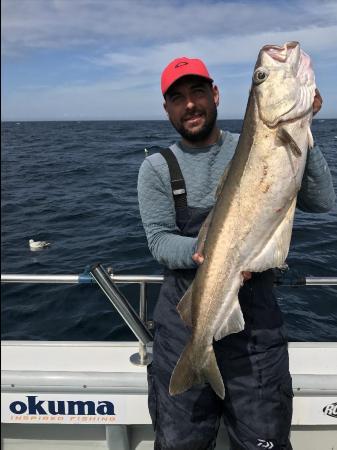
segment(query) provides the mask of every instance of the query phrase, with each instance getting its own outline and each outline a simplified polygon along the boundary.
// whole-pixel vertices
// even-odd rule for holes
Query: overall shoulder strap
[[[186,187],[184,179],[178,162],[176,157],[170,148],[166,148],[159,151],[166,161],[170,172],[171,184],[172,192],[175,204],[175,208],[187,207],[187,202]]]

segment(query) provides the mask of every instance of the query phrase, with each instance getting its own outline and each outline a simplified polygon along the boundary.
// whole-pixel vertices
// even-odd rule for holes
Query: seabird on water
[[[32,239],[29,240],[29,245],[32,250],[41,249],[50,246],[50,243],[46,241],[35,241]]]

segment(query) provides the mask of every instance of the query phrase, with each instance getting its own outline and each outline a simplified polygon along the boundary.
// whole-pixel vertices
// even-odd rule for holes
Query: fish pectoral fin
[[[180,394],[186,391],[196,384],[201,384],[208,382],[219,397],[224,399],[225,394],[225,390],[222,378],[217,363],[212,344],[207,350],[205,361],[201,361],[197,368],[192,364],[193,346],[192,341],[190,341],[185,348],[178,361],[173,371],[170,382],[169,389],[170,396]]]
[[[249,262],[245,268],[245,270],[252,272],[261,272],[272,268],[281,266],[284,262],[288,254],[292,232],[294,214],[295,212],[297,198],[295,196],[283,219],[268,240],[264,244],[260,252]]]
[[[182,319],[188,326],[192,327],[192,299],[193,283],[192,283],[187,290],[179,302],[177,306],[177,309]]]
[[[238,298],[233,302],[233,307],[231,311],[227,316],[223,324],[219,328],[215,334],[214,337],[215,340],[219,340],[225,337],[230,334],[239,332],[243,330],[245,324]]]
[[[295,140],[293,138],[285,128],[284,126],[280,126],[277,132],[277,137],[281,140],[283,144],[288,145],[294,155],[294,156],[299,157],[302,155],[302,152]]]

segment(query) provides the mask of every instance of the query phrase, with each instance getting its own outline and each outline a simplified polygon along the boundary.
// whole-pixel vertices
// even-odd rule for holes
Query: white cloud
[[[257,33],[243,36],[222,36],[215,38],[195,38],[151,47],[143,49],[140,55],[137,50],[133,53],[118,52],[108,53],[96,58],[88,59],[94,64],[118,67],[123,67],[132,73],[156,73],[163,69],[171,59],[180,56],[200,57],[205,60],[209,65],[220,66],[225,64],[254,63],[257,57],[257,53],[262,46],[269,43],[281,45],[288,41],[295,40],[299,41],[306,52],[320,56],[321,52],[328,52],[324,56],[330,59],[334,59],[337,53],[337,42],[330,37],[337,34],[337,25],[322,29],[317,27],[304,28],[289,32],[283,31]]]
[[[316,2],[301,0],[288,2],[248,1],[231,2],[225,1],[188,1],[182,2],[165,0],[2,0],[2,43],[6,53],[17,53],[28,49],[46,47],[74,48],[78,46],[94,46],[101,45],[106,48],[116,49],[121,45],[148,45],[154,41],[161,43],[192,39],[205,36],[237,36],[259,34],[263,31],[280,30],[290,31],[312,26],[328,27],[334,23],[337,16],[336,1],[324,1]]]
[[[200,57],[205,60],[213,77],[220,87],[223,100],[220,111],[222,117],[242,117],[246,103],[251,74],[260,48],[267,43],[281,44],[290,40],[298,40],[306,52],[312,56],[316,73],[335,70],[337,51],[337,1],[306,1],[302,0],[285,2],[249,0],[235,2],[221,1],[120,0],[2,0],[2,43],[6,55],[15,63],[17,54],[23,62],[36,49],[46,48],[52,56],[54,49],[65,49],[72,54],[72,74],[76,74],[76,64],[84,62],[88,69],[105,69],[105,77],[112,75],[109,82],[98,82],[82,71],[77,76],[83,81],[44,85],[43,72],[38,86],[33,86],[22,77],[14,92],[9,95],[5,92],[6,119],[16,115],[39,118],[61,117],[65,114],[70,118],[83,114],[104,118],[163,118],[159,86],[160,73],[169,61],[178,56]],[[325,99],[327,115],[334,111],[333,95],[335,84],[326,88],[330,98]],[[228,114],[228,105],[234,105]]]
[[[6,109],[6,120],[24,120],[28,118],[35,120],[61,120],[65,118],[69,120],[86,119],[140,119],[165,119],[159,87],[155,88],[139,88],[135,90],[120,89],[113,83],[99,83],[83,86],[67,86],[44,89],[18,91],[13,94],[9,103],[4,99]]]

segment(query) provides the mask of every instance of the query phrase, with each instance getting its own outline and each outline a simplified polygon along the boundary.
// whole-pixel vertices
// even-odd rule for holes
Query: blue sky
[[[182,56],[203,58],[220,90],[221,98],[219,113],[221,119],[242,118],[245,110],[252,73],[259,49],[266,44],[279,44],[296,39],[312,58],[317,83],[324,100],[324,106],[319,114],[321,118],[337,118],[337,0],[304,1],[222,1],[200,0],[193,1],[157,0],[2,0],[2,45],[1,102],[2,120],[42,120],[165,119],[160,88],[160,73],[171,59]]]

